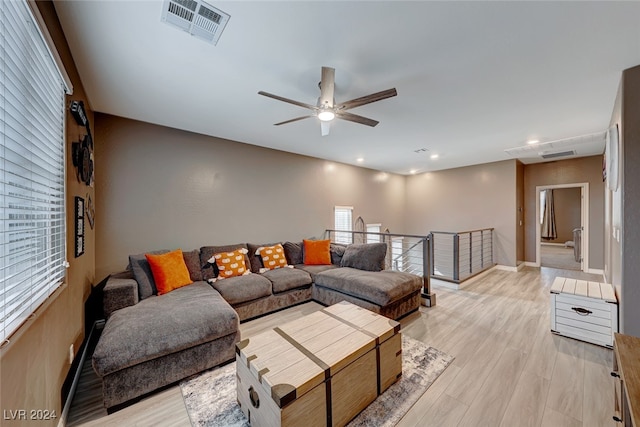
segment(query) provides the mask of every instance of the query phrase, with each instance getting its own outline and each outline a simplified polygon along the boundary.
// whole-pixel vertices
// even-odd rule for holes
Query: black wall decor
[[[83,101],[72,101],[70,107],[70,111],[76,121],[78,125],[88,127],[88,120],[84,109],[84,105]]]
[[[75,196],[75,257],[81,256],[84,252],[84,239],[85,235],[84,230],[84,214],[85,210],[84,203],[84,198]]]
[[[91,134],[89,121],[84,109],[84,105],[82,101],[72,101],[70,107],[70,111],[76,122],[80,126],[85,127],[86,133],[81,141],[72,143],[72,163],[76,168],[78,181],[91,186],[93,183],[93,142]]]

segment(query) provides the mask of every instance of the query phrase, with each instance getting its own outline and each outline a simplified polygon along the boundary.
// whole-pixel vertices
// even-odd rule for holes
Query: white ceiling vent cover
[[[544,159],[551,159],[560,157],[573,156],[577,154],[575,150],[568,150],[570,151],[554,152],[542,152],[538,154]]]
[[[586,148],[594,148],[597,150],[604,150],[604,132],[597,133],[534,144],[529,144],[524,146],[503,150],[512,157],[522,159],[526,158],[541,157],[545,159],[550,158],[569,155],[579,155],[580,151]]]
[[[230,15],[200,0],[165,0],[163,6],[162,21],[176,27],[212,44],[216,45],[224,29],[230,18]]]

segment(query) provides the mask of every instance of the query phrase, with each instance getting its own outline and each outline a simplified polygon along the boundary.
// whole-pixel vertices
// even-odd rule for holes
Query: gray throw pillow
[[[385,264],[385,259],[387,251],[387,243],[370,243],[368,244],[351,244],[346,247],[340,265],[343,267],[348,267],[375,272],[384,270]]]
[[[200,254],[198,249],[191,251],[187,252],[183,252],[183,257],[188,270],[190,275],[191,280],[194,282],[203,280],[202,271],[200,261]]]
[[[303,264],[303,242],[284,242],[283,246],[288,263],[288,264],[293,265]]]
[[[142,300],[158,293],[150,266],[145,256],[145,253],[141,254],[131,255],[129,257],[129,268],[133,273],[134,277],[138,284],[138,289],[139,299]],[[148,254],[158,255],[168,253],[170,250],[155,250],[157,251],[145,252]]]
[[[340,266],[341,265],[341,261],[345,252],[347,245],[343,244],[335,243],[331,243],[330,246],[330,250],[331,262],[332,264]]]

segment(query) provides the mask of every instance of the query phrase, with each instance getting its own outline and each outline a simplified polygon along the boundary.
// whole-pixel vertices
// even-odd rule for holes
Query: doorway
[[[536,229],[536,266],[583,271],[588,271],[588,193],[588,183],[578,183],[556,185],[536,186],[536,210],[538,223]]]

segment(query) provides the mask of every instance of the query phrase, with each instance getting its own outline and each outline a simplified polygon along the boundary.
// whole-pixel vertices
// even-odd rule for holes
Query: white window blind
[[[28,6],[25,1],[2,1],[0,5],[0,200],[0,343],[10,336],[65,279],[65,238],[64,144],[65,86],[59,70]]]
[[[381,231],[381,224],[368,224],[367,223],[366,228],[367,233],[380,233]],[[367,234],[367,240],[366,238],[367,243],[377,243],[381,242],[381,235],[377,234],[372,234],[374,235]]]
[[[342,231],[352,231],[352,217],[353,207],[339,206],[335,206],[334,211],[334,229],[339,231],[335,232],[335,236],[334,239],[336,243],[351,244],[353,239],[352,233],[339,232]]]

